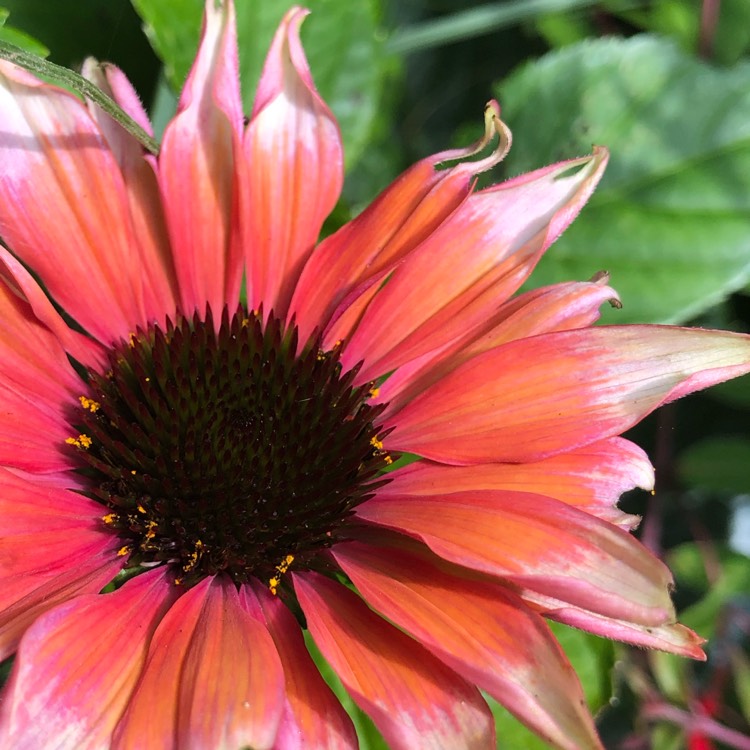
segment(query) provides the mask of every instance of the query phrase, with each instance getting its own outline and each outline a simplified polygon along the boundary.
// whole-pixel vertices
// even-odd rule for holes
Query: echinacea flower
[[[494,103],[487,107],[485,137],[473,148],[436,154],[406,171],[363,213],[315,247],[322,223],[338,199],[343,176],[337,124],[313,85],[297,32],[306,11],[291,9],[274,38],[249,123],[242,122],[233,5],[208,0],[201,46],[157,158],[151,156],[101,111],[7,63],[0,63],[0,234],[4,242],[0,288],[0,658],[17,656],[0,700],[0,746],[17,750],[355,748],[353,724],[316,669],[303,639],[304,626],[349,692],[394,748],[492,748],[496,737],[482,689],[557,748],[601,748],[574,671],[544,622],[547,618],[634,644],[701,658],[700,638],[675,622],[668,569],[628,533],[636,520],[615,508],[618,496],[629,487],[653,487],[653,470],[640,448],[618,436],[662,403],[750,370],[750,338],[733,333],[656,326],[592,327],[602,303],[617,299],[605,276],[516,294],[538,260],[586,202],[608,160],[604,149],[474,193],[474,176],[502,159],[511,139]],[[147,130],[149,120],[121,71],[89,65],[86,73]],[[495,151],[481,160],[466,161],[495,139]]]

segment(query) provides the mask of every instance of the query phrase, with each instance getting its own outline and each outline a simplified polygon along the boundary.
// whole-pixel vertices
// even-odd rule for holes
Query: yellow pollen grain
[[[146,534],[144,538],[144,545],[156,536],[155,528],[158,526],[157,522],[152,520],[147,523],[147,530]]]
[[[198,540],[195,544],[195,549],[191,554],[188,561],[183,566],[183,570],[187,572],[191,571],[197,566],[198,562],[202,556],[204,546],[202,541]]]
[[[376,387],[373,387],[370,391],[370,398],[374,398],[378,396],[380,392],[380,388]]]
[[[138,503],[137,509],[140,513],[144,514],[148,513],[147,512],[143,505],[139,504]]]
[[[130,333],[129,336],[129,344],[130,348],[135,348],[136,343],[137,341],[137,337],[135,333]]]
[[[106,524],[110,524],[114,523],[117,518],[117,514],[113,513],[109,513],[104,516],[103,516],[101,520]]]
[[[379,451],[383,449],[383,442],[379,440],[376,436],[373,436],[370,441],[370,443],[375,449]]]
[[[126,545],[118,549],[117,556],[124,556],[130,553],[130,546]]]
[[[386,465],[391,465],[393,462],[393,458],[390,456],[386,455],[384,458],[384,461]]]
[[[271,578],[268,583],[269,589],[274,596],[277,595],[277,590],[281,580],[281,576],[287,572],[294,559],[294,555],[288,554],[275,568],[278,574],[278,575]]]
[[[96,413],[101,406],[98,402],[85,396],[80,396],[79,400],[83,408],[86,409],[92,413]]]
[[[76,438],[70,437],[65,440],[66,444],[75,446],[83,449],[87,449],[91,446],[93,441],[90,437],[85,434],[81,434]]]

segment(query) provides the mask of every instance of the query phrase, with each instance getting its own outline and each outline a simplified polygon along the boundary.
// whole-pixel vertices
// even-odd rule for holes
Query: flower
[[[576,675],[545,624],[547,618],[639,645],[701,658],[700,638],[675,622],[668,569],[628,533],[636,521],[614,505],[624,489],[653,486],[652,468],[640,448],[617,436],[662,403],[750,370],[750,338],[738,334],[656,326],[592,327],[602,302],[618,299],[606,276],[515,294],[540,257],[583,206],[605,168],[605,149],[473,193],[473,176],[500,161],[511,143],[496,104],[487,106],[485,135],[474,148],[438,153],[407,170],[359,216],[315,247],[323,221],[338,199],[342,180],[341,145],[336,121],[314,87],[298,35],[305,10],[288,12],[273,42],[247,127],[241,112],[233,6],[208,0],[201,46],[157,158],[151,156],[102,112],[6,63],[1,63],[0,224],[2,269],[0,343],[1,657],[17,656],[0,704],[0,746],[18,748],[355,748],[352,723],[312,662],[302,636],[302,623],[345,686],[394,748],[491,748],[495,742],[492,718],[479,688],[496,698],[532,729],[558,748],[601,748]],[[121,71],[88,65],[86,73],[146,130],[150,123]],[[493,154],[467,162],[495,139]]]

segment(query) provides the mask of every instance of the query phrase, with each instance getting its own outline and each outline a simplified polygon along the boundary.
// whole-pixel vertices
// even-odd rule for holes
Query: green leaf
[[[656,3],[651,3],[633,10],[625,10],[619,14],[630,23],[645,30],[665,35],[677,40],[682,48],[688,52],[696,51],[701,45],[701,38],[702,15],[697,6],[696,0],[661,0]],[[745,0],[722,0],[710,41],[708,52],[711,58],[722,64],[729,65],[737,61],[750,46],[750,4]],[[608,0],[612,6],[611,10],[617,13],[617,0]]]
[[[741,409],[746,409],[750,408],[750,377],[741,377],[726,382],[714,387],[704,393],[708,397],[729,405]]]
[[[0,40],[16,46],[26,51],[41,57],[47,57],[49,50],[40,42],[28,34],[13,27],[5,24],[10,13],[6,8],[0,7]]]
[[[720,611],[733,598],[746,596],[750,588],[750,568],[746,556],[726,548],[717,546],[712,554],[711,567],[719,571],[717,576],[708,582],[705,576],[705,565],[702,557],[703,553],[699,546],[693,543],[685,543],[669,551],[667,561],[670,569],[674,572],[678,587],[685,584],[701,588],[706,593],[700,600],[680,613],[680,621],[710,641],[714,636]]]
[[[739,493],[747,492],[750,488],[750,438],[724,436],[707,438],[690,446],[679,455],[677,462],[678,475],[685,484],[715,491],[729,491]]]
[[[598,4],[599,0],[508,0],[504,3],[482,4],[396,31],[389,41],[389,48],[394,51],[407,54],[432,47],[445,45],[487,34],[505,27],[512,26],[545,14],[566,11],[575,11]]]
[[[13,656],[6,659],[0,663],[0,689],[4,686],[7,681],[11,671],[15,657]]]
[[[730,654],[730,658],[734,673],[734,684],[742,714],[746,722],[750,723],[750,657],[740,649],[736,649]]]
[[[609,146],[612,156],[606,175],[583,214],[544,258],[533,278],[534,286],[568,280],[590,278],[597,270],[608,269],[625,307],[620,311],[604,310],[605,322],[682,322],[702,312],[745,283],[750,276],[750,65],[744,63],[731,70],[716,69],[687,56],[666,40],[643,36],[626,40],[606,39],[578,44],[553,53],[521,69],[499,87],[499,99],[516,139],[506,165],[513,174],[536,168],[545,163],[589,152],[593,143]]]
[[[139,19],[127,0],[77,0],[73,2],[61,2],[57,0],[0,0],[9,11],[12,24],[37,39],[48,49],[51,62],[77,70],[85,58],[89,56],[115,63],[122,68],[145,101],[149,101],[158,64],[143,34]],[[32,49],[19,44],[30,52],[40,53],[38,49]]]
[[[393,62],[385,55],[382,33],[378,29],[379,0],[310,0],[304,4],[313,12],[303,25],[302,37],[316,84],[341,124],[347,167],[356,162],[366,145],[376,117],[386,74],[392,70]],[[182,87],[197,49],[203,5],[202,0],[131,0],[146,24],[146,31],[157,53],[165,63],[168,80],[177,91]],[[255,90],[272,37],[285,11],[297,3],[292,0],[236,0],[242,94],[246,113],[251,110]]]

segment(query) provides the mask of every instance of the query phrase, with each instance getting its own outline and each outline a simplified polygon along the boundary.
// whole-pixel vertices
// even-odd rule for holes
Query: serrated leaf
[[[310,0],[304,4],[313,12],[303,25],[302,37],[316,84],[341,124],[347,166],[353,164],[364,149],[378,110],[384,76],[391,63],[386,56],[377,21],[379,13],[378,0],[364,0],[354,3],[347,0]],[[131,0],[146,24],[146,31],[157,53],[165,63],[168,79],[177,91],[182,87],[197,49],[204,0]],[[246,113],[252,109],[253,97],[271,39],[285,11],[297,3],[292,0],[236,0],[242,94]]]
[[[506,164],[513,175],[555,161],[589,152],[593,143],[609,146],[613,157],[601,184],[581,216],[543,259],[533,278],[534,286],[572,279],[586,279],[601,268],[611,272],[613,286],[620,292],[624,307],[619,311],[604,310],[604,322],[682,322],[700,313],[746,282],[750,276],[750,66],[746,62],[732,70],[717,69],[690,57],[665,40],[642,35],[626,40],[611,38],[572,45],[524,67],[499,86],[498,94],[505,116],[517,136]]]

